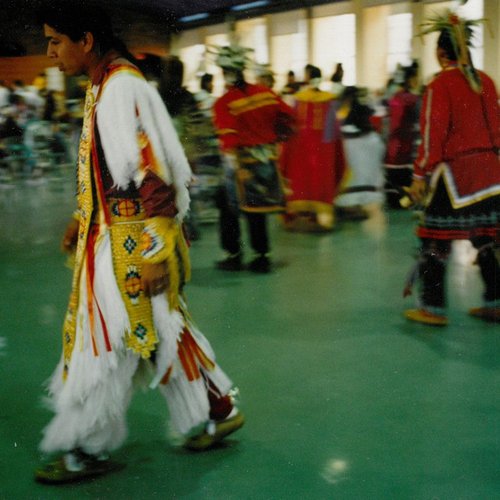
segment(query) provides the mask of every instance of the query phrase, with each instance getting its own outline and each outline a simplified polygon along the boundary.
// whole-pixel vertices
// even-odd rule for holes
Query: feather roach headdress
[[[421,30],[418,36],[422,37],[427,34],[434,32],[439,32],[443,36],[448,38],[450,42],[457,61],[458,66],[467,80],[470,86],[475,92],[480,93],[482,88],[480,76],[474,67],[470,55],[469,48],[472,44],[474,32],[474,27],[486,22],[486,19],[470,20],[459,17],[454,11],[446,10],[442,15],[437,14],[421,24]]]
[[[252,60],[249,55],[254,50],[248,48],[242,47],[232,42],[229,46],[211,46],[209,49],[209,53],[215,56],[215,61],[218,66],[229,69],[242,70],[250,64]]]
[[[217,65],[222,68],[242,71],[247,67],[252,64],[252,59],[249,55],[255,51],[253,49],[244,47],[240,45],[238,35],[236,31],[236,25],[234,19],[227,19],[228,24],[229,44],[225,46],[220,46],[214,45],[208,47],[207,53],[213,57]]]

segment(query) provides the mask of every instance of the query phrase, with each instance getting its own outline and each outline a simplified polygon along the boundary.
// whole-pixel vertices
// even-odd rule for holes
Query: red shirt
[[[421,177],[432,172],[438,164],[444,162],[452,164],[471,154],[476,155],[475,162],[474,175],[485,176],[492,173],[492,182],[498,182],[500,174],[496,175],[485,164],[483,169],[481,158],[489,157],[488,164],[500,147],[500,114],[497,94],[494,82],[484,72],[479,72],[483,86],[482,94],[478,94],[471,89],[465,77],[457,67],[450,67],[437,75],[429,85],[424,96],[420,120],[422,140],[414,166],[414,174]],[[497,158],[496,170],[499,171]]]
[[[277,142],[276,121],[279,111],[293,116],[293,110],[287,105],[271,90],[263,86],[251,84],[247,84],[243,89],[235,86],[230,87],[226,93],[216,101],[214,108],[214,123],[220,139],[221,145],[224,150],[232,149],[237,147],[252,146]]]
[[[385,162],[389,166],[411,166],[413,161],[414,144],[416,135],[415,126],[418,120],[418,105],[420,97],[405,90],[401,90],[394,95],[389,101],[389,132]]]

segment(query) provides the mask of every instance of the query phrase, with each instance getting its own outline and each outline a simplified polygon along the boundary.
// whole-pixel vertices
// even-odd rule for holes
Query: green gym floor
[[[406,322],[401,313],[414,304],[414,298],[402,299],[402,290],[415,253],[414,220],[410,211],[389,211],[386,233],[380,225],[355,222],[343,223],[331,235],[285,233],[274,218],[272,222],[273,257],[277,266],[271,275],[233,274],[214,270],[213,261],[220,256],[215,225],[202,226],[202,238],[192,245],[193,279],[186,292],[194,320],[212,342],[221,364],[241,390],[241,407],[247,418],[246,426],[216,450],[193,454],[171,446],[165,438],[166,408],[156,392],[137,393],[129,410],[130,437],[114,458],[127,464],[124,470],[88,483],[56,487],[42,486],[33,482],[33,471],[41,459],[37,450],[41,430],[51,417],[42,405],[43,386],[60,356],[60,329],[70,283],[70,274],[59,251],[59,242],[73,205],[74,183],[70,172],[30,184],[20,181],[0,186],[0,335],[7,339],[0,362],[3,378],[0,406],[0,499],[174,499],[500,499],[500,327],[467,317],[467,308],[480,304],[481,288],[477,270],[463,250],[454,254],[448,271],[450,326],[440,329]]]

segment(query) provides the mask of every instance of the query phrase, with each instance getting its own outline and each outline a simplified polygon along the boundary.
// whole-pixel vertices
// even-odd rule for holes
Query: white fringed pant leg
[[[90,455],[113,451],[122,445],[127,436],[126,414],[134,389],[134,377],[141,362],[139,355],[127,350],[124,345],[125,334],[129,329],[128,317],[114,275],[109,237],[106,233],[99,242],[96,253],[95,266],[94,296],[104,317],[112,350],[106,351],[102,326],[98,320],[94,321],[95,338],[98,354],[93,347],[88,316],[86,275],[82,272],[76,339],[66,380],[62,378],[63,364],[62,359],[51,380],[49,390],[50,395],[49,402],[55,414],[45,431],[40,447],[44,453],[63,452],[79,448]],[[152,389],[158,387],[168,406],[173,428],[178,433],[186,435],[193,429],[209,420],[211,411],[209,393],[215,389],[219,396],[226,397],[232,386],[232,382],[215,362],[215,355],[207,339],[189,322],[181,311],[170,311],[165,294],[152,298],[153,317],[159,340],[156,352],[154,369],[157,375],[151,384]]]

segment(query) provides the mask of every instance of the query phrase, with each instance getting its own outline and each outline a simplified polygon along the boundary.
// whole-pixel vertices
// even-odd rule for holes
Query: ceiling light
[[[255,9],[255,8],[267,6],[270,3],[269,0],[258,0],[253,2],[237,5],[232,7],[231,10],[234,11],[241,11]]]
[[[179,18],[179,21],[183,23],[187,23],[201,20],[206,19],[210,16],[209,13],[203,12],[205,13],[200,13],[186,16]]]

